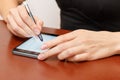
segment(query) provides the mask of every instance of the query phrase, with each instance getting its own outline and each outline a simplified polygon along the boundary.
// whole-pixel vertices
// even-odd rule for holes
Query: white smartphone
[[[40,48],[44,42],[46,42],[55,38],[57,35],[49,34],[42,34],[43,38],[43,42],[39,40],[34,39],[36,38],[31,38],[24,42],[18,46],[14,48],[12,52],[14,52],[12,53],[16,55],[23,56],[33,58],[37,58],[37,57],[42,51]]]

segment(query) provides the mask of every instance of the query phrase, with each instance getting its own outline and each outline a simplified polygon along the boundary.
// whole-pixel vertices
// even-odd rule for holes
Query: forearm
[[[24,1],[22,0],[0,0],[0,13],[4,20],[5,20],[8,13],[10,9],[15,7],[18,6],[19,2]]]
[[[114,36],[113,38],[116,42],[117,46],[116,47],[116,53],[119,54],[120,54],[120,32],[112,32]],[[110,38],[110,40],[111,40],[111,39]]]

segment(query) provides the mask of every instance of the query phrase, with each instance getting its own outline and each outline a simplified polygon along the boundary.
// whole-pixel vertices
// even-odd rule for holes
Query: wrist
[[[6,0],[2,0],[0,4],[0,13],[3,19],[6,20],[7,15],[9,14],[9,10],[18,6],[18,1],[16,0],[8,0],[10,1]]]
[[[117,53],[115,54],[120,54],[120,32],[113,32],[113,36],[114,40],[116,43],[116,49],[115,47],[116,51],[115,52]]]

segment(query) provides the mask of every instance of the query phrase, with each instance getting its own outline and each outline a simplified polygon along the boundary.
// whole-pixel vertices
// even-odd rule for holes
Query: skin
[[[103,58],[111,56],[117,54],[119,54],[120,52],[119,53],[120,47],[120,37],[118,36],[120,33],[118,32],[99,31],[80,30],[75,30],[75,31],[62,35],[48,42],[44,43],[44,45],[40,48],[44,50],[46,49],[50,49],[47,51],[43,53],[45,54],[40,54],[38,57],[39,60],[44,60],[52,56],[57,56],[59,60],[64,60],[64,59],[68,61],[78,62],[81,61],[89,61]]]
[[[100,31],[92,31],[79,29],[60,36],[52,40],[45,43],[44,44],[41,48],[41,49],[46,50],[47,48],[47,51],[43,53],[45,54],[40,54],[38,57],[39,60],[44,60],[51,57],[52,56],[57,56],[59,60],[64,60],[78,62],[82,61],[86,61],[95,60],[108,57],[120,53],[120,32],[116,32]],[[27,13],[27,12],[24,6],[22,5],[18,5],[24,0],[0,0],[0,13],[4,20],[6,21],[8,30],[15,35],[19,37],[29,37],[34,36],[39,34],[43,25],[43,22],[36,17],[35,18],[37,24],[34,23]]]
[[[24,0],[0,0],[0,13],[5,21],[6,21],[8,30],[15,35],[23,38],[28,37],[36,36],[36,35],[40,34],[41,28],[43,26],[43,22],[36,17],[35,16],[36,24],[35,24],[31,18],[29,16],[24,6],[22,5],[17,5],[23,1]]]

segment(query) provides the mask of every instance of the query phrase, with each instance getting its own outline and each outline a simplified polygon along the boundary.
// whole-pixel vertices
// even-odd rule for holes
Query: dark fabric
[[[102,30],[113,31],[120,31],[120,0],[56,0],[57,3],[61,10],[61,28],[66,29],[72,30],[79,29],[85,29],[98,31]]]

